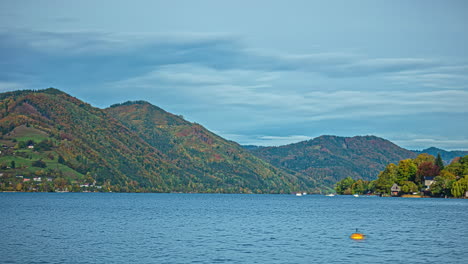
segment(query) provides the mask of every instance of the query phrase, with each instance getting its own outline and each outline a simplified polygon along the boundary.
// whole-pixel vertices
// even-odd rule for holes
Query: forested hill
[[[219,191],[224,192],[226,187],[235,186],[257,192],[265,192],[261,188],[287,190],[293,190],[297,187],[311,191],[318,190],[314,181],[299,174],[294,176],[274,167],[268,163],[256,157],[236,143],[224,139],[209,131],[199,124],[188,122],[180,117],[169,113],[155,106],[143,101],[137,101],[112,106],[105,111],[120,121],[151,146],[161,151],[175,165],[190,173],[192,184],[209,184],[210,188],[215,188]]]
[[[316,187],[313,181],[303,177],[293,175],[275,167],[255,157],[235,143],[227,141],[206,130],[200,125],[191,123],[145,102],[131,102],[115,106],[104,110],[96,108],[56,89],[52,88],[38,91],[17,91],[0,94],[0,125],[2,150],[0,154],[0,189],[21,191],[88,190],[88,186],[101,190],[121,191],[182,192],[260,192],[275,193],[302,190],[313,191]]]
[[[276,166],[301,173],[317,180],[329,186],[333,186],[337,181],[349,176],[369,180],[375,179],[381,170],[383,170],[388,163],[394,163],[404,159],[417,157],[415,153],[400,147],[387,140],[378,137],[372,136],[340,137],[336,136],[321,136],[314,139],[293,144],[277,147],[271,147],[249,148],[253,154]]]

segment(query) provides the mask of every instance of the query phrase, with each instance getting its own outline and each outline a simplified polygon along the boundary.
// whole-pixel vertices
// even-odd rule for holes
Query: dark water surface
[[[404,263],[468,263],[468,200],[452,199],[418,199],[338,196],[330,197],[311,195],[300,197],[288,195],[173,194],[56,193],[0,193],[0,263],[345,263]],[[349,236],[357,228],[368,236],[365,241],[352,241]]]

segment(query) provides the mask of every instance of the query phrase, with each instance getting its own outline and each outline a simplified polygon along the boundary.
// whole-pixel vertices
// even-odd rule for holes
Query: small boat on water
[[[355,197],[359,197],[359,195],[357,194],[352,195]]]
[[[334,194],[331,193],[331,194],[324,195],[330,197],[334,197],[336,195]]]
[[[296,193],[296,196],[302,196],[303,194],[299,192],[300,193]]]
[[[307,193],[305,192],[303,192],[302,195],[307,195]]]

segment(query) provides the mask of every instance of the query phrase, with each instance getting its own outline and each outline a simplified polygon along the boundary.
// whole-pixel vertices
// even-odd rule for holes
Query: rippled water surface
[[[468,200],[450,199],[421,199],[335,196],[331,197],[311,195],[300,197],[288,195],[173,194],[12,193],[0,193],[0,263],[215,263],[381,263],[385,262],[404,263],[468,263]],[[357,228],[368,236],[365,241],[354,241],[348,238]]]

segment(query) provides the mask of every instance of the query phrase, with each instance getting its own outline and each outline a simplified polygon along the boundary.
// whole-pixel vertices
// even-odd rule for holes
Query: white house
[[[429,188],[432,184],[434,182],[434,178],[436,177],[430,176],[424,176],[424,184],[426,188],[426,189],[430,189]]]

